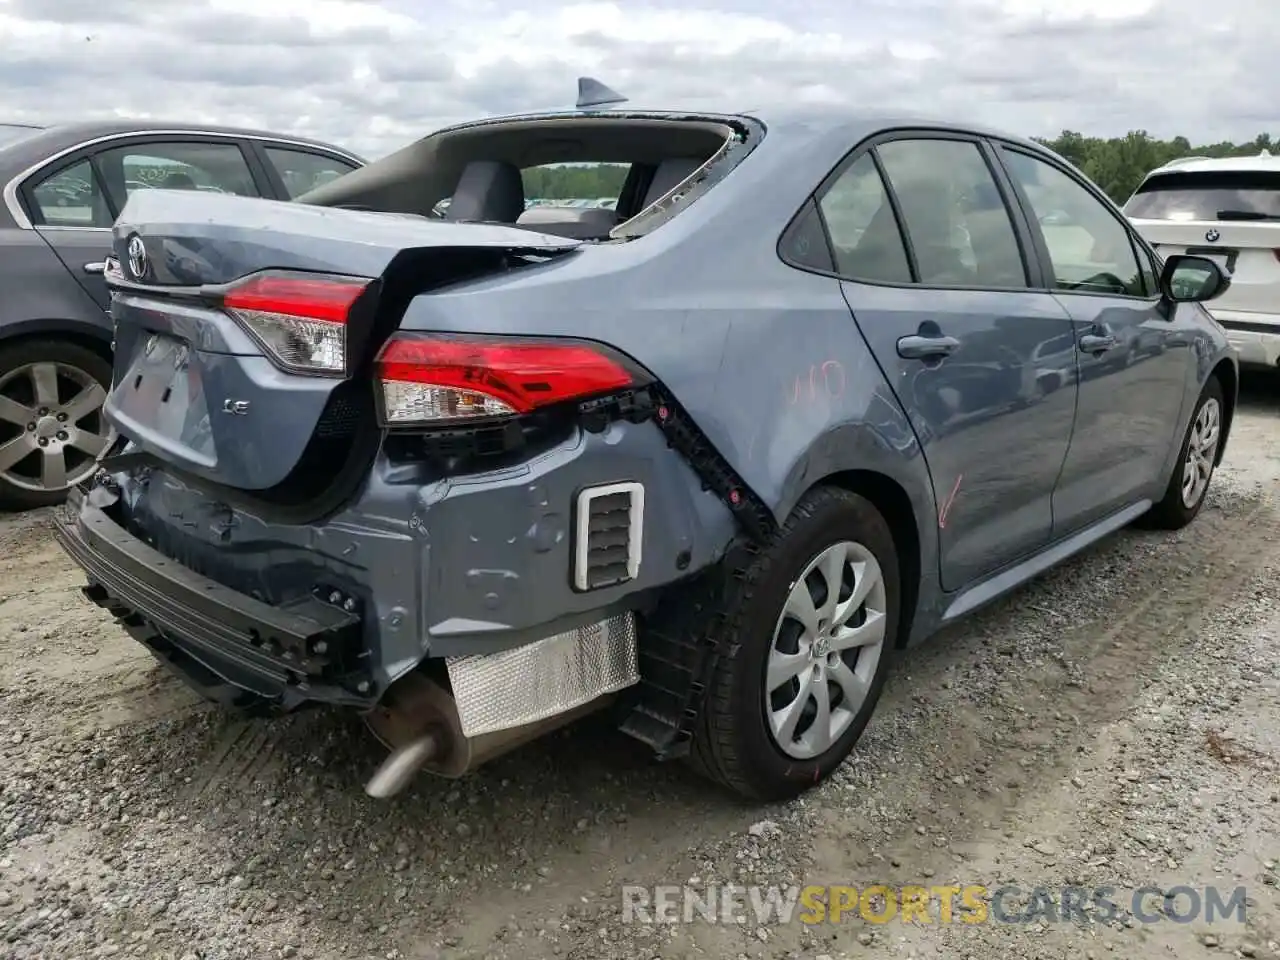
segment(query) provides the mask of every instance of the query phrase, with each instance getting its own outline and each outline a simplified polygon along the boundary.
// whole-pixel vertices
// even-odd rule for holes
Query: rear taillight
[[[622,391],[648,383],[648,379],[624,359],[604,347],[577,341],[443,335],[401,335],[387,342],[377,361],[377,377],[380,383],[384,421],[389,425],[458,425],[487,418],[524,415],[555,404]]]
[[[362,278],[272,271],[256,274],[234,284],[222,296],[221,305],[240,321],[282,367],[294,372],[343,375],[347,367],[347,339],[346,326],[352,307],[372,281]]]

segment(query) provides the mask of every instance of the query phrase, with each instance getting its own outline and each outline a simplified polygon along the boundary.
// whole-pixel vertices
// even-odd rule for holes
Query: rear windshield
[[[719,116],[697,117],[654,114],[589,114],[505,119],[442,131],[299,198],[303,202],[466,221],[510,224],[537,232],[586,240],[627,239],[648,232],[694,202],[734,167],[764,133],[752,120]]]
[[[0,124],[0,147],[4,147],[41,132],[40,128],[36,127],[13,124]]]
[[[1280,172],[1238,171],[1172,173],[1150,177],[1126,204],[1124,211],[1128,216],[1139,219],[1168,220],[1280,219]]]

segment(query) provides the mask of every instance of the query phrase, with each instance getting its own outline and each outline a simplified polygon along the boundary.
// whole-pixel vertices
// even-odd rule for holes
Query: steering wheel
[[[1120,278],[1114,274],[1107,272],[1101,272],[1079,282],[1067,285],[1067,289],[1079,289],[1089,287],[1100,288],[1104,287],[1109,288],[1118,293],[1125,293],[1129,286]]]

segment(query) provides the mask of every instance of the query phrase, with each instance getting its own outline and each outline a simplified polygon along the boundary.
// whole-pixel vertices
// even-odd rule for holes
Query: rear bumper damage
[[[644,616],[651,636],[675,584],[716,563],[734,538],[734,515],[669,446],[663,433],[647,423],[615,425],[603,434],[582,433],[520,467],[427,484],[380,460],[356,501],[321,525],[276,523],[221,501],[157,467],[98,476],[87,491],[73,493],[56,522],[56,538],[87,575],[85,593],[180,677],[210,699],[236,706],[289,710],[315,703],[357,708],[393,754],[368,789],[380,797],[395,791],[420,767],[452,777],[624,695],[644,724],[624,723],[623,729],[662,750],[678,731],[661,725],[647,701],[646,658],[669,655],[636,639]],[[628,581],[586,588],[576,574],[595,496],[611,495],[620,486],[643,489],[632,529],[640,538]],[[687,712],[683,693],[663,679],[664,707],[678,722]]]
[[[369,680],[356,673],[339,681],[338,652],[350,648],[359,633],[360,617],[312,596],[280,609],[238,592],[182,567],[132,534],[74,489],[55,524],[55,539],[85,572],[88,582],[83,591],[92,602],[112,613],[128,632],[210,698],[233,704],[244,702],[246,696],[271,700],[288,710],[307,700],[362,706],[371,705]]]
[[[350,651],[361,630],[360,617],[316,596],[279,609],[183,568],[136,537],[77,490],[55,522],[55,539],[86,573],[85,596],[114,616],[122,627],[178,676],[209,698],[236,707],[264,700],[284,710],[312,701],[367,709],[369,727],[393,752],[367,786],[371,795],[383,797],[398,792],[421,767],[445,776],[459,777],[489,759],[608,704],[613,695],[639,682],[635,614],[628,612],[498,653],[444,658],[445,683],[416,672],[406,676],[377,704],[367,672],[343,670],[341,651]]]

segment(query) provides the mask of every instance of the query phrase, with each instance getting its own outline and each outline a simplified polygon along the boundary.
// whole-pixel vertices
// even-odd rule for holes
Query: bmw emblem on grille
[[[1205,237],[1206,241],[1211,242],[1215,242],[1219,240],[1220,236],[1219,232],[1215,229],[1211,228],[1206,232]]]
[[[145,246],[140,236],[135,235],[129,240],[127,248],[127,257],[129,269],[133,278],[140,280],[145,276],[148,265],[148,259]]]

